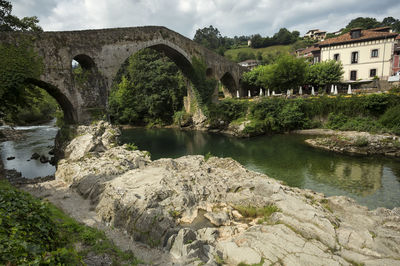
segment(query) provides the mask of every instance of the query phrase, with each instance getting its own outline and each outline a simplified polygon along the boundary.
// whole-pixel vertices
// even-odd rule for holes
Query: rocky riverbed
[[[234,265],[241,263],[267,265],[400,265],[400,207],[390,210],[382,208],[370,211],[346,197],[327,197],[312,191],[289,187],[265,175],[248,170],[232,159],[200,156],[187,156],[176,159],[161,159],[152,161],[147,152],[135,150],[130,146],[116,146],[119,131],[103,121],[93,126],[79,126],[77,137],[67,146],[64,159],[59,162],[54,181],[24,186],[32,194],[59,200],[54,202],[64,208],[71,208],[81,202],[88,205],[93,219],[97,219],[111,228],[117,228],[133,241],[146,244],[155,252],[147,256],[148,261],[156,264],[209,265],[225,264]],[[75,199],[75,205],[63,205],[64,194],[66,203],[72,193],[79,193],[82,198]],[[87,216],[83,221],[91,220]]]
[[[326,150],[343,153],[362,155],[383,155],[391,157],[400,157],[400,137],[398,136],[387,134],[372,134],[367,132],[345,131],[338,131],[317,129],[315,130],[303,130],[296,132],[302,134],[327,135],[322,137],[307,139],[306,143],[314,147]]]

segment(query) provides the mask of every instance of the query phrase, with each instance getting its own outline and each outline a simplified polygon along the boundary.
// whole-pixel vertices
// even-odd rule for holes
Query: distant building
[[[340,36],[323,41],[318,44],[321,49],[321,61],[332,60],[340,61],[342,63],[344,72],[343,81],[351,80],[370,80],[376,76],[383,80],[387,80],[393,73],[394,64],[392,65],[395,46],[398,42],[396,39],[399,34],[391,32],[390,27],[375,28],[377,29],[363,30],[359,28],[353,29],[349,32]]]
[[[397,43],[394,46],[393,62],[392,69],[392,75],[400,75],[400,35],[398,35],[396,39]]]
[[[310,62],[314,64],[320,62],[320,48],[316,45],[313,46],[305,48],[301,48],[297,50],[296,51],[296,56],[305,58]]]
[[[314,30],[310,30],[303,36],[306,38],[307,38],[320,41],[325,39],[327,31],[321,31],[318,29],[312,29]]]
[[[247,44],[249,48],[251,46],[252,42],[251,40],[248,40]]]
[[[247,61],[239,62],[238,64],[244,67],[246,67],[251,70],[252,69],[253,69],[260,64],[259,63],[257,60],[245,60]]]

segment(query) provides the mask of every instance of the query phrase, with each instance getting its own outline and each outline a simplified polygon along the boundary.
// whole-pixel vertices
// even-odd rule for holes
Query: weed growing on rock
[[[210,152],[206,153],[204,156],[204,160],[207,161],[212,157],[214,157],[214,155]]]
[[[138,147],[133,143],[129,143],[125,144],[125,149],[129,151],[139,150],[138,149]]]

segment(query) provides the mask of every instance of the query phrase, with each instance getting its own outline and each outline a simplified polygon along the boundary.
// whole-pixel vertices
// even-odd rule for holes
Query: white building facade
[[[343,77],[343,81],[370,80],[377,77],[382,80],[387,80],[390,75],[391,77],[394,50],[397,34],[392,32],[356,29],[348,33],[335,38],[329,39],[319,44],[321,51],[321,61],[332,60],[340,61],[342,63],[344,72]]]

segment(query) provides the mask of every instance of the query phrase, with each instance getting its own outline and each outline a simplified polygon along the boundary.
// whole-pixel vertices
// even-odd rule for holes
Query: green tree
[[[342,32],[343,33],[349,32],[352,28],[356,28],[369,29],[379,27],[381,26],[381,23],[376,20],[375,18],[365,17],[358,17],[358,18],[351,20]]]
[[[222,37],[218,29],[213,27],[211,24],[209,27],[206,27],[202,29],[198,29],[195,34],[193,40],[209,49],[214,50],[215,50],[219,47],[220,47]]]
[[[18,39],[18,45],[14,44],[0,44],[0,96],[2,103],[0,107],[0,116],[5,118],[8,122],[28,123],[37,120],[43,120],[43,117],[48,118],[49,112],[54,112],[56,105],[55,101],[42,91],[30,84],[28,80],[39,78],[43,68],[42,60],[33,49],[33,45],[28,37]],[[38,21],[36,17],[25,17],[20,19],[12,15],[12,4],[8,1],[0,0],[0,31],[41,31],[41,27],[37,25]]]
[[[382,22],[382,26],[388,26],[392,27],[393,31],[400,33],[400,20],[392,17],[385,17]]]
[[[331,84],[339,83],[344,73],[342,63],[332,60],[329,61],[325,61],[308,66],[307,70],[306,79],[305,83],[313,85],[319,87],[324,87]]]
[[[146,124],[150,123],[165,124],[171,123],[174,112],[181,110],[183,103],[183,98],[186,93],[184,78],[175,64],[163,54],[150,49],[145,49],[130,57],[125,68],[120,72],[116,82],[112,89],[109,100],[110,114],[113,121],[124,124]]]
[[[12,5],[9,1],[1,0],[0,1],[0,31],[42,31],[42,29],[38,24],[39,20],[36,16],[30,17],[25,17],[21,19],[11,14],[12,10]]]
[[[273,39],[279,44],[290,44],[295,42],[299,36],[299,32],[297,31],[295,31],[292,33],[288,30],[285,28],[281,28],[278,33],[274,34]]]
[[[307,63],[303,59],[288,55],[283,55],[278,59],[274,68],[272,74],[270,82],[271,86],[279,91],[285,91],[288,89],[293,89],[303,84],[305,78]]]

